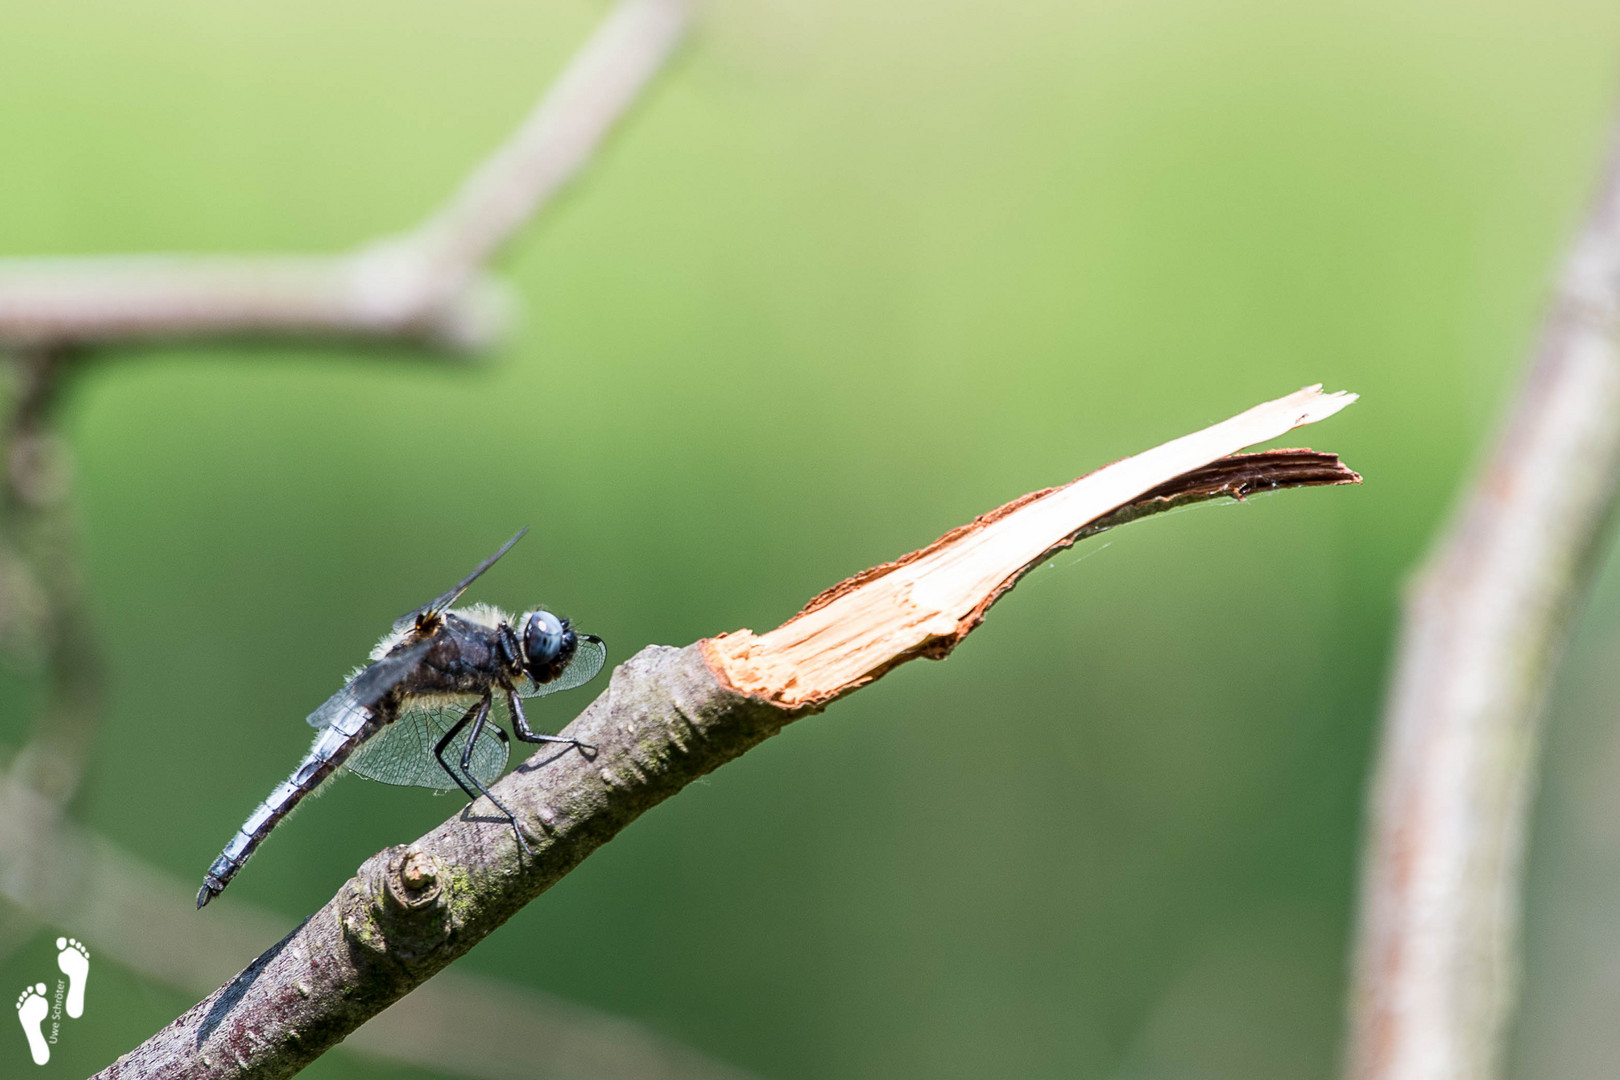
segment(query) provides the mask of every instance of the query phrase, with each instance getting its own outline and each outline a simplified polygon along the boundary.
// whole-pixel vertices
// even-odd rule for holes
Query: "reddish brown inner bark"
[[[705,641],[705,656],[718,678],[741,692],[758,695],[795,710],[814,710],[917,656],[944,657],[981,622],[986,611],[1032,568],[1080,539],[1164,510],[1221,497],[1241,499],[1253,493],[1285,488],[1359,483],[1361,478],[1334,455],[1300,448],[1228,456],[1181,474],[1104,513],[1081,520],[1054,523],[1051,516],[1019,513],[1087,479],[1028,493],[949,532],[922,549],[855,575],[815,596],[795,617],[763,636],[743,630]]]

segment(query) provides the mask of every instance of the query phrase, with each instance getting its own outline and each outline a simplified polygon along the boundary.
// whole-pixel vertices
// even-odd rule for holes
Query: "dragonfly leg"
[[[575,738],[538,734],[529,728],[521,703],[521,699],[512,687],[506,687],[505,692],[516,738],[529,743],[559,743],[570,744],[594,754],[597,748]]]
[[[454,738],[471,720],[475,712],[488,709],[489,703],[487,698],[473,706],[450,728],[434,747],[434,754],[443,769],[470,799],[476,800],[480,793],[470,787],[458,772],[443,756],[445,750]]]
[[[457,721],[435,746],[434,754],[440,764],[470,798],[476,800],[481,794],[506,816],[524,853],[529,855],[533,854],[520,828],[515,814],[491,793],[488,789],[471,771],[472,750],[487,721],[492,702],[490,695],[486,694]],[[444,752],[456,736],[471,721],[472,728],[460,760],[461,774],[445,759]],[[468,781],[477,788],[468,787]]]

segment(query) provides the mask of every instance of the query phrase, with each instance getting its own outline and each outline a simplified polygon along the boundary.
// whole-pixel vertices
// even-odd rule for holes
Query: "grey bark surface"
[[[0,776],[0,898],[7,913],[24,917],[22,944],[40,925],[71,926],[95,946],[97,958],[192,996],[208,993],[236,976],[242,961],[288,933],[292,920],[234,899],[199,919],[192,904],[195,882],[171,877],[69,819],[58,805],[24,784]],[[529,987],[479,974],[446,970],[359,1028],[339,1049],[394,1066],[407,1065],[469,1080],[748,1080],[750,1075],[640,1024]]]

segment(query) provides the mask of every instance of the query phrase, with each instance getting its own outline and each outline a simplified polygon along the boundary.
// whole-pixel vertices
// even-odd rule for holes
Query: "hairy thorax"
[[[435,694],[482,694],[494,680],[512,675],[499,647],[499,628],[468,620],[447,612],[433,632],[433,643],[414,673],[401,684],[400,690],[407,695]]]

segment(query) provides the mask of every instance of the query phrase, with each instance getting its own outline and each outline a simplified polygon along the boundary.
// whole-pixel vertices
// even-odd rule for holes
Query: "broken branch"
[[[856,576],[824,593],[783,626],[759,637],[744,630],[680,649],[649,646],[616,668],[607,689],[564,732],[597,750],[545,748],[494,787],[532,837],[533,857],[524,856],[510,830],[470,807],[408,846],[389,848],[369,858],[328,904],[223,987],[100,1074],[103,1080],[276,1079],[291,1075],[476,944],[646,810],[805,715],[915,656],[944,656],[983,620],[985,611],[1039,561],[1084,535],[1193,501],[1276,487],[1353,483],[1360,478],[1330,454],[1293,450],[1229,458],[1236,451],[1331,415],[1355,399],[1311,387],[1056,488],[1032,493],[951,532],[918,552]]]
[[[706,647],[712,665],[733,687],[791,708],[820,707],[914,656],[944,657],[980,622],[986,611],[1030,569],[1087,533],[1178,505],[1227,493],[1230,485],[1204,469],[1214,460],[1332,415],[1355,400],[1355,394],[1322,394],[1317,386],[1256,407],[1217,425],[1100,469],[1067,485],[1027,495],[945,535],[930,546],[848,580],[818,596],[796,617],[762,637],[745,630],[716,637]],[[1231,492],[1241,495],[1240,485],[1267,483],[1252,474],[1231,477]],[[1310,479],[1304,483],[1345,483],[1360,479],[1347,470],[1333,478]],[[1246,464],[1263,474],[1265,465],[1252,457]]]

